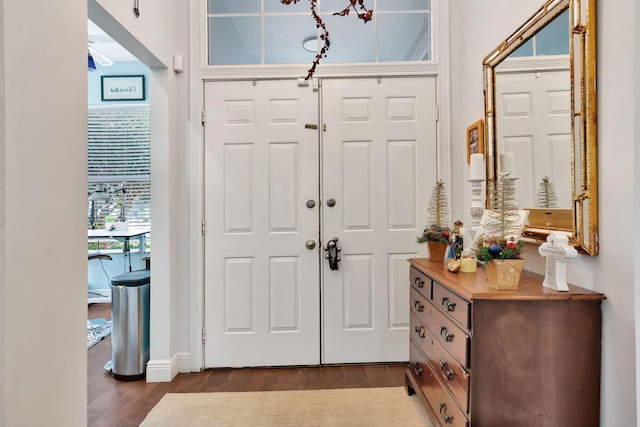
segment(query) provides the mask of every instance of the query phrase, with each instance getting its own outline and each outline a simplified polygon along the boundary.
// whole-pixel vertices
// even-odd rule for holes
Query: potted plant
[[[476,259],[487,266],[487,274],[489,285],[496,289],[517,289],[521,272],[524,267],[525,260],[521,258],[521,251],[523,244],[520,239],[525,219],[519,210],[515,201],[515,178],[510,178],[509,173],[501,173],[496,185],[492,207],[486,213],[487,218],[486,223],[480,233],[475,248]]]
[[[428,226],[424,229],[423,234],[416,238],[417,243],[427,243],[429,250],[429,260],[434,261],[443,261],[445,253],[449,246],[449,241],[451,234],[451,229],[447,226],[448,216],[448,208],[444,186],[444,182],[439,179],[433,189],[428,209],[429,216],[428,219]]]

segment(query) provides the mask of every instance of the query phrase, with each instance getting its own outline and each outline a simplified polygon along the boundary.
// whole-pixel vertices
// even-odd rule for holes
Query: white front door
[[[307,207],[307,201],[317,201],[319,189],[318,132],[304,127],[307,123],[318,124],[317,97],[310,87],[299,87],[295,81],[241,81],[237,82],[213,82],[205,84],[206,114],[205,141],[205,212],[206,224],[205,247],[205,367],[318,364],[320,347],[319,280],[318,248],[306,249],[306,241],[319,241],[319,206]]]
[[[323,363],[407,361],[409,357],[408,335],[409,319],[409,265],[406,259],[418,256],[419,246],[414,242],[426,224],[428,195],[435,180],[436,128],[435,82],[430,78],[324,80],[322,89],[324,121],[327,127],[323,137],[322,231],[325,241],[337,236],[340,260],[335,271],[326,260],[323,265]]]
[[[205,296],[205,367],[300,365],[331,363],[408,361],[409,283],[407,258],[425,254],[415,240],[425,225],[428,194],[436,178],[435,84],[432,78],[348,79],[322,81],[320,103],[318,93],[293,81],[267,81],[206,83],[205,178]],[[331,269],[323,248],[334,236],[339,238],[340,258]],[[314,241],[317,245],[313,250],[306,247]]]

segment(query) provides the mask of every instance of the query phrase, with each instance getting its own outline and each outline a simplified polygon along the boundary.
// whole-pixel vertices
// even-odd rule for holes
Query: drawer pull
[[[446,424],[450,424],[453,423],[453,416],[449,415],[446,414],[446,404],[440,401],[439,406],[439,411],[441,416],[443,420]]]
[[[447,328],[443,326],[443,327],[440,328],[440,334],[442,338],[443,338],[445,342],[452,342],[454,337],[454,334],[448,334],[447,332]]]
[[[414,369],[414,373],[418,376],[421,376],[423,374],[423,370],[420,366],[418,362],[416,362],[413,371]]]
[[[456,303],[454,302],[449,302],[449,298],[447,297],[443,297],[441,300],[441,304],[445,309],[445,310],[449,312],[453,312],[455,309]]]
[[[424,288],[424,281],[419,278],[421,277],[416,277],[414,281],[414,284],[419,288]]]
[[[420,301],[416,300],[414,304],[414,308],[419,312],[423,312],[424,310],[424,305],[420,304]]]
[[[455,375],[454,370],[448,369],[448,366],[446,362],[442,361],[441,364],[441,371],[446,380],[452,381]]]
[[[418,335],[421,338],[425,338],[425,330],[424,326],[415,326],[415,331]]]

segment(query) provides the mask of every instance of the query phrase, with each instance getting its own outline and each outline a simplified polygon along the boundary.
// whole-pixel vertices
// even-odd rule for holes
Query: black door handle
[[[326,253],[325,255],[325,259],[328,259],[330,268],[332,270],[338,270],[339,268],[338,264],[341,259],[338,254],[341,250],[341,248],[337,246],[338,238],[334,237],[333,239],[329,240],[323,249]]]

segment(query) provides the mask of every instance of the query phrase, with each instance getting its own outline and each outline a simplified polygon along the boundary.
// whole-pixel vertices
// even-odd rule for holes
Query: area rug
[[[432,426],[416,395],[408,396],[404,387],[388,387],[382,388],[280,391],[200,393],[167,393],[151,411],[140,426],[148,427],[199,426],[362,426],[370,427],[381,426]]]
[[[95,319],[87,319],[87,348],[89,349],[95,345],[105,337],[111,334],[111,322],[101,318]]]

